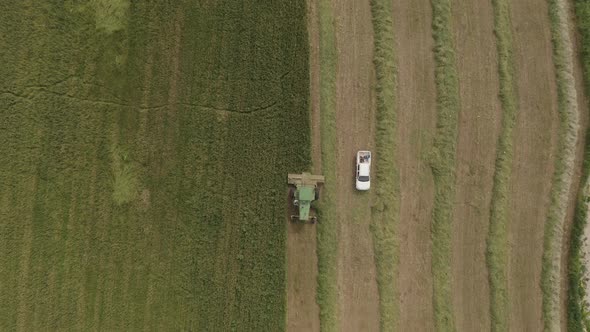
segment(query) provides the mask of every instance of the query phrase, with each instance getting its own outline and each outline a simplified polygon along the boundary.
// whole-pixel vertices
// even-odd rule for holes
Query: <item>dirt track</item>
[[[379,327],[379,300],[376,279],[376,269],[374,261],[372,235],[369,228],[370,219],[371,193],[358,193],[354,188],[354,160],[357,149],[373,149],[373,142],[375,119],[375,110],[373,90],[374,83],[373,50],[373,32],[369,1],[354,1],[336,0],[332,2],[335,21],[336,45],[337,55],[336,94],[337,157],[336,174],[338,179],[336,200],[340,230],[339,237],[338,275],[340,331],[376,331]]]
[[[393,18],[396,43],[396,50],[398,77],[397,104],[398,138],[398,154],[401,195],[398,235],[399,247],[399,262],[396,288],[399,294],[399,331],[434,331],[434,324],[432,297],[431,244],[430,233],[434,187],[431,171],[427,163],[427,155],[432,144],[432,136],[436,123],[436,111],[434,77],[434,62],[432,52],[433,42],[431,30],[431,5],[429,0],[394,0],[393,4],[394,12]]]
[[[497,58],[492,1],[464,0],[453,4],[453,28],[459,78],[461,109],[459,117],[459,129],[457,139],[456,198],[455,198],[452,245],[453,251],[453,287],[455,319],[457,331],[485,331],[490,329],[489,284],[485,253],[488,229],[496,152],[496,146],[502,114],[498,97],[499,87]]]
[[[287,331],[319,331],[319,310],[316,300],[316,286],[317,274],[316,235],[315,227],[308,224],[305,225],[293,223],[289,223],[287,240],[288,256],[287,283],[288,287],[287,292]]]
[[[512,2],[512,16],[514,43],[515,74],[519,98],[519,110],[515,131],[511,205],[509,209],[509,245],[508,288],[510,308],[509,328],[513,331],[541,331],[543,327],[542,316],[542,296],[540,285],[544,225],[549,204],[549,194],[553,172],[557,130],[556,91],[554,66],[552,59],[552,47],[547,4],[543,1],[523,0]]]
[[[337,185],[336,206],[339,224],[338,281],[338,295],[339,325],[341,331],[376,331],[379,327],[379,303],[373,249],[372,235],[369,228],[371,201],[371,193],[358,193],[354,188],[354,158],[357,150],[373,148],[375,117],[374,93],[373,38],[372,23],[369,2],[335,0],[333,4],[335,23],[337,62],[336,85],[336,125]],[[288,227],[288,303],[287,330],[292,331],[319,331],[319,312],[315,299],[317,275],[316,231],[313,226],[292,226]],[[312,150],[313,172],[321,172],[319,97],[320,79],[319,39],[317,1],[309,0],[308,5],[309,11],[311,91]]]

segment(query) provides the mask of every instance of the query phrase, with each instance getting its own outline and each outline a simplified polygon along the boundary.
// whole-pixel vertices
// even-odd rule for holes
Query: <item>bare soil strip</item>
[[[357,150],[374,148],[375,104],[373,90],[375,79],[373,60],[373,36],[372,19],[369,2],[333,0],[335,24],[337,57],[336,92],[337,161],[336,172],[338,180],[336,200],[340,230],[339,237],[338,272],[340,331],[375,331],[379,329],[379,304],[372,236],[370,231],[371,193],[357,193],[354,188],[355,155]]]
[[[399,331],[434,331],[433,302],[433,287],[431,263],[431,226],[434,185],[427,157],[432,145],[432,138],[436,125],[436,91],[434,81],[434,60],[432,52],[433,44],[431,27],[432,19],[431,3],[427,0],[395,0],[393,4],[393,16],[395,36],[398,77],[397,106],[397,143],[400,183],[400,212],[399,227],[397,233],[399,237],[399,263],[396,289],[399,291]]]
[[[461,111],[459,117],[459,128],[457,142],[456,181],[456,196],[454,211],[452,246],[453,254],[453,291],[456,327],[458,331],[485,331],[490,329],[488,273],[485,256],[497,139],[502,115],[498,97],[499,88],[496,45],[495,41],[492,3],[473,0],[453,2],[453,23],[460,91]]]
[[[320,331],[319,307],[316,301],[316,295],[318,266],[316,249],[317,245],[316,236],[316,227],[312,225],[305,225],[289,223],[287,230],[287,331]],[[319,30],[319,20],[316,1],[308,0],[308,28],[310,47],[310,89],[311,111],[312,169],[314,174],[321,174],[321,148],[320,125],[320,87]]]
[[[287,242],[287,331],[319,331],[319,310],[316,300],[317,265],[316,244],[316,235],[315,226],[308,224],[303,225],[289,222]]]
[[[522,0],[511,2],[512,21],[513,25],[515,75],[519,98],[519,111],[514,136],[514,158],[509,223],[508,292],[510,307],[509,327],[511,331],[541,331],[543,327],[542,314],[542,295],[540,287],[544,226],[549,204],[549,194],[554,166],[554,160],[558,126],[555,76],[547,2],[542,1]]]

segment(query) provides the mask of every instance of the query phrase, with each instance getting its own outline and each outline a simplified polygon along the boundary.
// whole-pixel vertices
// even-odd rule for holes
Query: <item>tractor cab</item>
[[[311,213],[311,203],[319,198],[319,185],[324,182],[324,177],[319,175],[312,175],[309,173],[304,173],[300,174],[288,174],[288,184],[292,186],[289,191],[291,200],[294,207],[298,208],[298,215],[291,215],[291,221],[298,220],[304,222],[311,221],[312,223],[316,221],[317,217]]]

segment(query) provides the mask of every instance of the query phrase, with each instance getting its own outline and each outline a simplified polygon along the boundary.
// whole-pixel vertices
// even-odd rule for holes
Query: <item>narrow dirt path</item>
[[[316,301],[316,294],[318,266],[316,232],[316,226],[296,224],[288,222],[287,231],[287,331],[320,331],[319,308]],[[312,173],[321,175],[321,147],[320,124],[320,70],[319,47],[319,20],[317,2],[313,0],[307,0],[308,10],[307,14],[310,49],[309,61],[310,79],[311,122],[312,160]]]
[[[316,302],[317,263],[316,246],[316,233],[314,225],[293,223],[289,222],[287,240],[287,331],[319,331],[319,308]]]
[[[398,232],[399,240],[399,259],[397,285],[399,304],[399,331],[434,331],[433,302],[433,289],[431,263],[431,228],[434,185],[430,168],[427,162],[427,155],[432,145],[432,135],[435,131],[436,121],[436,91],[434,83],[434,60],[432,52],[433,43],[431,27],[432,21],[430,0],[393,0],[393,18],[395,35],[398,78],[397,99],[398,155],[400,182],[400,215]]]
[[[556,105],[556,88],[547,2],[532,0],[521,0],[511,2],[514,44],[515,75],[519,99],[519,111],[515,128],[514,145],[514,159],[512,179],[511,204],[509,208],[509,227],[508,288],[510,308],[509,326],[511,331],[539,331],[543,330],[542,311],[542,295],[540,287],[541,265],[543,250],[544,227],[549,203],[549,195],[554,168],[554,161],[558,124]]]
[[[355,1],[333,0],[337,54],[336,95],[337,159],[336,172],[338,180],[336,201],[340,231],[339,235],[338,274],[340,331],[377,331],[379,327],[379,301],[370,220],[371,192],[363,193],[356,192],[354,185],[355,156],[358,149],[373,149],[374,143],[375,107],[373,90],[375,78],[373,62],[373,33],[370,6],[369,1]]]
[[[485,331],[490,329],[489,292],[488,272],[486,262],[486,247],[497,142],[502,114],[498,98],[499,88],[496,42],[494,34],[494,20],[492,3],[475,0],[467,0],[454,3],[453,10],[453,25],[456,50],[459,79],[461,108],[457,141],[456,196],[454,211],[452,247],[453,251],[453,301],[457,331]]]

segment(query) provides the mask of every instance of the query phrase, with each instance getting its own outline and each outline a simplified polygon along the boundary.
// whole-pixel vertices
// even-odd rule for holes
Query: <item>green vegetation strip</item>
[[[586,291],[588,288],[588,282],[587,278],[588,268],[585,262],[584,242],[589,240],[584,238],[585,227],[588,227],[588,210],[590,207],[590,162],[590,133],[587,131],[583,169],[582,186],[578,194],[573,224],[569,254],[568,267],[567,330],[571,332],[584,332],[590,330],[590,305],[587,301]]]
[[[334,147],[336,143],[336,111],[335,107],[337,56],[335,42],[334,20],[330,0],[319,0],[320,53],[320,99],[322,170],[326,180],[322,192],[321,204],[318,209],[319,219],[317,226],[318,277],[317,300],[320,310],[320,325],[321,331],[338,331],[338,307],[337,272],[338,237],[338,216],[335,208],[336,192],[336,156]]]
[[[376,202],[372,210],[372,229],[374,240],[380,301],[380,323],[381,331],[394,331],[397,314],[395,294],[395,271],[398,261],[395,237],[395,229],[399,211],[399,188],[398,173],[395,160],[395,91],[396,83],[392,13],[392,2],[387,0],[372,0],[371,4],[375,46],[374,61],[377,79],[377,107],[376,152],[377,158],[375,163],[376,173],[375,190]]]
[[[513,132],[516,121],[516,115],[518,111],[517,100],[517,88],[514,80],[513,43],[510,18],[510,3],[506,0],[493,0],[495,32],[497,45],[500,97],[503,113],[501,131],[498,140],[493,189],[492,194],[489,232],[487,242],[487,250],[486,257],[489,273],[490,293],[491,331],[507,331],[509,306],[507,291],[507,261],[508,253],[507,224],[507,212],[509,201],[509,189],[511,178],[513,158]]]
[[[227,0],[198,2],[97,0],[88,2],[64,1],[4,4],[0,13],[0,42],[3,50],[0,71],[0,252],[0,331],[47,331],[88,330],[123,331],[144,330],[173,331],[285,331],[286,303],[286,174],[310,169],[308,45],[304,1],[282,0],[260,3]]]
[[[560,280],[563,228],[566,216],[574,167],[578,129],[579,125],[575,83],[573,72],[573,56],[572,45],[569,35],[567,2],[563,0],[549,0],[549,10],[553,47],[553,57],[556,70],[556,78],[558,97],[559,130],[557,152],[551,192],[551,202],[545,226],[541,282],[541,286],[543,294],[543,308],[544,330],[549,331],[557,331],[561,330],[560,321]]]
[[[430,161],[435,183],[435,190],[432,227],[432,265],[434,292],[433,296],[435,319],[435,325],[438,331],[454,331],[455,327],[452,304],[451,262],[452,256],[451,240],[453,209],[455,189],[456,140],[458,128],[458,117],[460,110],[458,82],[452,28],[450,0],[431,0],[433,12],[433,22],[432,26],[434,39],[435,77],[437,92],[437,106],[438,110],[437,125],[433,149]]]
[[[585,147],[580,190],[578,194],[571,236],[568,266],[568,272],[567,327],[570,332],[581,332],[590,330],[590,311],[589,304],[585,300],[588,287],[586,277],[588,268],[583,260],[584,232],[588,222],[588,213],[590,198],[590,130],[586,130]],[[583,76],[586,95],[590,95],[590,1],[584,0],[576,0],[575,8],[577,28],[581,37],[581,57],[583,68]]]

